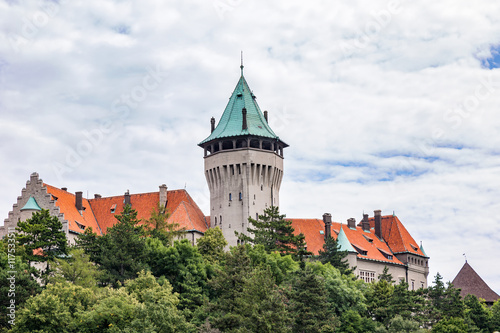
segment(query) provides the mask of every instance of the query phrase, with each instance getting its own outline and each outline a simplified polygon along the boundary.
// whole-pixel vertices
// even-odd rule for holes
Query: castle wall
[[[211,203],[210,208],[211,224],[221,228],[229,246],[239,244],[234,231],[245,234],[248,226],[248,217],[256,218],[257,215],[261,215],[265,209],[271,206],[279,206],[279,191],[283,174],[283,157],[271,151],[249,148],[243,148],[217,152],[205,158],[205,174],[210,191]]]

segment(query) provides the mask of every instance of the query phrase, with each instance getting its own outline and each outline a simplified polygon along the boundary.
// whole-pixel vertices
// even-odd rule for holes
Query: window
[[[363,280],[367,283],[371,283],[371,282],[375,281],[375,272],[371,271],[367,271],[361,270],[359,271],[360,273],[359,278]]]
[[[82,224],[81,224],[75,220],[75,222],[77,225],[81,230],[85,230],[85,226]]]
[[[232,195],[233,194],[229,193],[229,201],[232,201]]]
[[[229,223],[228,228],[231,228],[231,224],[230,225]]]
[[[367,250],[364,249],[357,245],[353,244],[351,244],[359,254],[363,255],[367,255]]]
[[[220,218],[219,222],[222,226],[222,217],[220,214]]]
[[[112,205],[110,211],[111,209],[111,213],[115,213],[116,207],[118,205],[114,204]]]
[[[261,191],[263,191],[263,185],[261,185]]]
[[[411,290],[415,290],[415,282],[413,279],[411,282]]]
[[[393,260],[393,256],[392,253],[390,253],[382,249],[378,248],[377,248],[382,255],[387,259],[389,260]]]
[[[241,202],[242,198],[242,194],[243,193],[239,192],[239,199]]]
[[[256,220],[258,220],[259,219],[258,214],[257,212],[256,214]]]
[[[215,226],[217,226],[217,217],[215,217]]]

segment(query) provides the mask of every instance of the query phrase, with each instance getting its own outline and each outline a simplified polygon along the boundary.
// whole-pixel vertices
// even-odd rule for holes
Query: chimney
[[[159,199],[160,205],[162,205],[166,207],[167,201],[167,188],[166,184],[163,184],[159,186]]]
[[[242,125],[242,129],[244,130],[248,128],[247,123],[247,112],[246,108],[243,108],[242,111],[242,116],[243,120]]]
[[[75,205],[77,209],[77,210],[82,211],[83,209],[83,200],[82,202],[83,197],[82,196],[83,192],[81,191],[77,192],[75,192]]]
[[[268,123],[268,111],[266,111],[268,110],[264,111],[264,117],[267,123]]]
[[[355,218],[349,218],[347,221],[348,227],[351,229],[355,229],[356,227],[356,222]]]
[[[374,211],[375,229],[375,235],[380,239],[382,239],[382,225],[381,227],[382,221],[381,223],[382,218],[381,214],[381,210],[376,210]]]
[[[214,131],[215,127],[215,119],[213,116],[210,121],[211,123],[211,133]]]
[[[330,237],[331,237],[331,231],[332,217],[330,213],[327,213],[323,214],[323,221],[325,225],[325,240]]]
[[[94,199],[99,199],[103,197],[99,194],[94,194]]]
[[[66,191],[67,191],[67,187],[62,187],[61,190]]]
[[[129,190],[127,190],[124,195],[124,205],[131,205],[130,194],[129,195]]]
[[[365,231],[369,231],[370,229],[370,225],[368,217],[368,214],[363,214],[362,227],[363,230]]]

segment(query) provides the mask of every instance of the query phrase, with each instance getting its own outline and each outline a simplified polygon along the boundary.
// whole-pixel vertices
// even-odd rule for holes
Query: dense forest
[[[239,235],[243,244],[224,251],[227,244],[219,228],[211,228],[193,245],[182,237],[183,232],[177,225],[167,223],[168,213],[160,206],[152,212],[149,221],[138,221],[136,212],[129,205],[117,217],[117,223],[103,236],[97,236],[90,228],[78,237],[76,246],[68,246],[60,221],[43,210],[27,221],[18,223],[17,233],[10,234],[0,244],[0,332],[11,332],[255,332],[492,332],[500,329],[500,304],[499,300],[490,308],[474,296],[460,297],[459,291],[437,274],[430,288],[410,291],[406,283],[396,284],[387,270],[374,282],[368,284],[354,276],[344,260],[346,254],[339,250],[335,240],[329,237],[318,257],[307,253],[303,235],[294,236],[291,224],[272,206],[257,220],[250,220],[249,236]]]

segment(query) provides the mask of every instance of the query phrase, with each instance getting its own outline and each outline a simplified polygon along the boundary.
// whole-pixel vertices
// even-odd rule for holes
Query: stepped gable
[[[63,219],[68,221],[68,229],[73,232],[78,233],[83,233],[87,227],[92,227],[93,231],[100,235],[102,234],[96,219],[92,211],[89,201],[82,197],[82,205],[83,209],[80,213],[75,204],[76,200],[76,195],[66,191],[44,183],[43,186],[46,187],[47,191],[52,197],[57,207],[59,207],[60,213],[65,214]]]
[[[183,216],[178,212],[173,222],[179,223],[180,227],[189,230],[195,229],[201,232],[205,232],[207,228],[204,215],[188,193],[184,190],[169,190],[167,193],[167,209],[172,215],[183,202],[187,209],[179,211],[190,216]],[[89,200],[90,204],[103,233],[107,233],[107,229],[113,226],[117,221],[115,216],[121,214],[125,205],[125,195],[111,197],[97,198]],[[159,192],[149,192],[151,193],[134,194],[130,194],[130,201],[132,208],[137,211],[137,216],[143,223],[151,217],[151,211],[157,208],[160,197]],[[169,221],[173,218],[170,216]]]
[[[500,299],[500,296],[489,287],[484,281],[474,270],[470,265],[466,262],[452,282],[453,286],[457,288],[461,289],[460,293],[462,297],[464,297],[469,294],[474,295],[479,298],[483,299],[488,303],[493,304],[496,300]]]
[[[403,253],[409,253],[419,255],[423,257],[428,257],[420,248],[417,243],[404,226],[397,216],[393,215],[381,216],[382,232],[382,237],[394,254]],[[370,228],[375,229],[375,222],[374,217],[369,218]],[[357,225],[361,227],[361,222]]]

